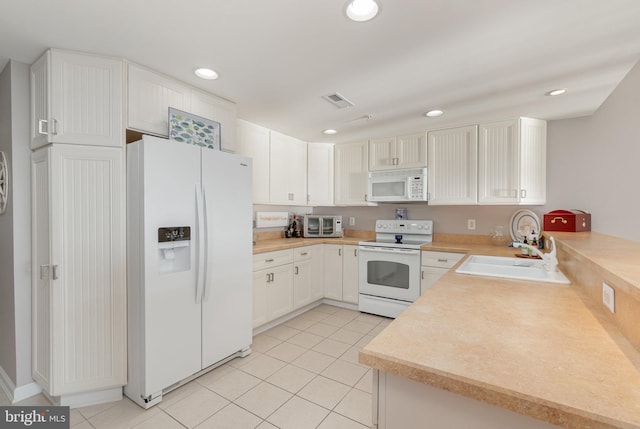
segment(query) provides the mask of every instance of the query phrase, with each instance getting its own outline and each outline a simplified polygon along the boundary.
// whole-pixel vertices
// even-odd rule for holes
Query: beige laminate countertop
[[[283,250],[305,246],[308,246],[318,244],[346,244],[357,245],[360,241],[364,241],[360,238],[353,238],[348,237],[344,238],[292,238],[288,239],[282,238],[257,241],[255,245],[253,245],[253,254],[258,254],[272,251]]]
[[[452,269],[365,347],[360,354],[360,362],[374,368],[496,405],[568,428],[640,428],[640,355],[606,320],[598,319],[587,306],[577,285],[561,285],[463,275]],[[613,268],[620,266],[621,276],[633,285],[640,268],[619,263],[614,252],[625,252],[627,260],[640,260],[640,243],[607,241],[607,237],[594,234],[570,235],[554,234],[556,238],[586,260],[608,264]],[[422,249],[508,255],[514,253],[514,249],[482,245],[436,243]],[[601,250],[599,244],[609,248],[608,252]]]

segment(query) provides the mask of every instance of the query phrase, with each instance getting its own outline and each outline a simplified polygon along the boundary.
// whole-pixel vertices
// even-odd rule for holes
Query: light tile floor
[[[362,429],[371,427],[372,405],[372,370],[358,363],[358,351],[391,322],[389,319],[324,304],[254,337],[251,354],[244,358],[237,358],[166,395],[157,406],[145,411],[127,398],[117,402],[71,410],[71,424],[74,429],[117,429],[122,428],[151,429],[179,429],[183,428],[218,429],[271,428]],[[47,405],[46,398],[40,395],[15,405]],[[0,405],[8,405],[8,400],[0,390]]]

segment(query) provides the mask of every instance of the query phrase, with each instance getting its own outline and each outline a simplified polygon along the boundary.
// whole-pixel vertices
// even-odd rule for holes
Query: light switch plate
[[[613,313],[615,313],[615,292],[613,288],[606,283],[604,281],[602,284],[602,300],[604,305]]]

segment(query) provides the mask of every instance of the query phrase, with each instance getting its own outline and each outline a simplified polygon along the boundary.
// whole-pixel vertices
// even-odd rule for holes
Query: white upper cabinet
[[[98,146],[122,146],[124,142],[123,111],[123,61],[106,57],[56,50],[52,49],[48,51],[31,66],[31,148],[35,149],[50,143],[62,143]]]
[[[176,80],[136,65],[128,64],[128,124],[127,128],[164,137],[168,137],[168,107],[184,111],[189,111],[191,106],[191,91],[190,87]]]
[[[478,166],[479,180],[479,191],[478,200],[480,204],[544,204],[546,200],[546,121],[524,118],[519,119],[488,124],[481,124],[479,128],[479,161]]]
[[[270,154],[270,130],[255,124],[242,120],[237,120],[237,153],[252,158],[252,179],[253,183],[252,190],[253,204],[270,204],[269,196],[270,168],[269,164]]]
[[[361,206],[368,205],[367,200],[368,150],[368,142],[356,142],[358,143],[341,144],[335,145],[334,151],[335,163],[335,191],[334,198],[336,206]]]
[[[399,168],[417,168],[426,167],[427,161],[427,150],[424,133],[379,139],[374,139],[369,142],[369,171],[396,169]]]
[[[234,152],[236,148],[236,107],[234,103],[193,87],[175,79],[137,65],[128,63],[128,115],[127,128],[138,131],[163,137],[168,137],[168,108],[170,107],[220,123],[221,139],[221,149],[230,152]]]
[[[236,133],[236,104],[208,93],[194,89],[191,94],[191,106],[190,113],[206,118],[211,119],[221,124],[221,149],[228,152],[235,152],[237,136]]]
[[[307,143],[292,137],[279,133],[275,131],[271,131],[270,154],[270,203],[284,205],[306,205],[307,201]]]
[[[334,144],[328,143],[308,143],[307,150],[307,175],[308,179],[307,188],[307,204],[313,206],[329,206],[333,205],[334,199]]]
[[[477,161],[478,145],[477,141],[478,129],[477,125],[427,132],[428,162],[427,172],[428,178],[429,205],[444,205],[477,204]]]

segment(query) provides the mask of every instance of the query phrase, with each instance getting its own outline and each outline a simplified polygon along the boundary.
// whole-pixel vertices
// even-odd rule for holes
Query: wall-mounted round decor
[[[9,168],[7,159],[5,153],[2,151],[0,151],[0,214],[4,213],[6,209],[8,203],[9,181]]]

